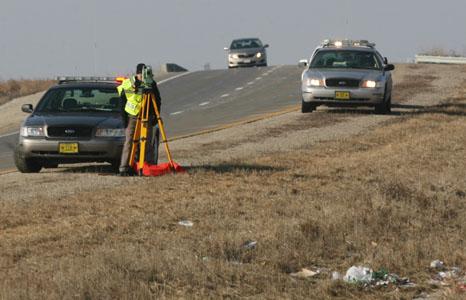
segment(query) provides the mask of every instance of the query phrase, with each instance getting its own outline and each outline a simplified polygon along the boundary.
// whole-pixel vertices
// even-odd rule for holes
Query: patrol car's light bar
[[[377,45],[374,43],[372,43],[366,40],[350,40],[346,39],[342,40],[337,40],[327,39],[322,42],[322,47],[332,47],[330,46],[337,47],[342,47],[344,46],[349,47],[353,46],[360,47],[368,47],[373,48]]]
[[[120,82],[124,80],[125,79],[127,78],[122,77],[107,77],[87,76],[61,76],[56,78],[57,81],[61,84],[61,83],[77,81],[90,82],[100,82],[98,81],[105,82]],[[119,79],[123,80],[119,81]]]
[[[119,76],[121,77],[116,77],[115,80],[116,82],[121,83],[128,78],[126,77]]]

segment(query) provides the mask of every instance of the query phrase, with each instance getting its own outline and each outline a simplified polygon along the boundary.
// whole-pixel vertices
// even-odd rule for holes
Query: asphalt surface
[[[291,105],[300,104],[300,75],[303,70],[295,66],[273,66],[273,67],[224,70],[201,71],[178,74],[171,79],[165,78],[159,81],[159,87],[162,98],[162,114],[168,138],[172,138],[214,128],[253,117],[253,116],[280,110]],[[15,168],[12,157],[18,134],[0,136],[0,171]]]

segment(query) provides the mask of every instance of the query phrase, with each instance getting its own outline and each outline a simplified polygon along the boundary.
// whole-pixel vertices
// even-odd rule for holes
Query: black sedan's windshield
[[[48,112],[52,113],[67,112],[87,112],[121,112],[121,102],[118,94],[116,88],[93,88],[89,87],[81,88],[67,88],[66,87],[49,90],[38,104],[36,112]]]
[[[241,49],[256,48],[260,48],[263,46],[260,40],[256,39],[243,39],[239,40],[234,40],[231,45],[230,48],[230,49],[234,50]]]
[[[373,52],[365,51],[337,50],[325,50],[317,53],[313,59],[310,66],[312,68],[328,68],[351,69],[353,68],[358,69],[367,69],[380,70],[382,66],[381,62],[377,58],[377,57]]]

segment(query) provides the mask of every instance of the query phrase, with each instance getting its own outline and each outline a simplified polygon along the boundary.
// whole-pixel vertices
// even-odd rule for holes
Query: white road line
[[[254,80],[261,80],[262,78],[263,77],[258,77]]]
[[[175,79],[185,76],[192,73],[193,72],[184,72],[184,73],[168,78],[157,82],[158,85],[159,83],[159,85]]]
[[[234,90],[238,91],[242,90],[245,88],[243,87],[239,87]]]
[[[206,102],[200,103],[199,106],[204,106],[209,104],[211,102],[207,101]]]
[[[230,96],[230,94],[224,94],[220,97],[223,98]]]
[[[0,139],[1,138],[7,137],[15,135],[19,133],[19,131],[17,131],[15,132],[2,135],[0,135]]]
[[[249,85],[253,85],[255,83],[252,81],[247,83]]]
[[[185,111],[179,111],[175,112],[169,114],[171,115],[177,115],[182,113]]]

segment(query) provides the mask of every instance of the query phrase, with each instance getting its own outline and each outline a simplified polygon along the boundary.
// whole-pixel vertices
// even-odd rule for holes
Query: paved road
[[[162,115],[166,128],[167,134],[169,138],[197,132],[237,121],[256,115],[279,110],[287,106],[300,103],[299,86],[301,69],[294,66],[273,66],[275,67],[203,71],[186,73],[173,79],[158,81],[162,97]],[[17,135],[0,136],[0,170],[14,167],[12,159],[12,149],[17,139]]]

